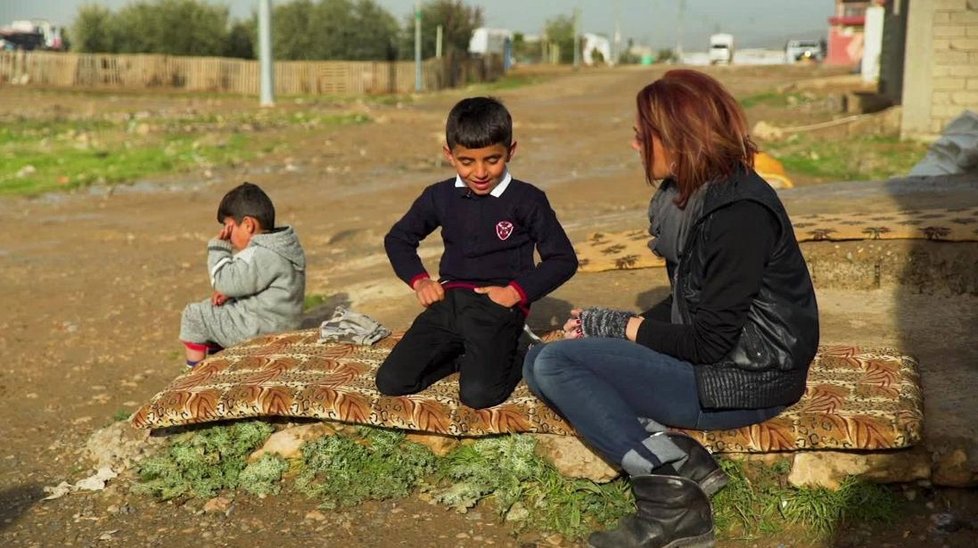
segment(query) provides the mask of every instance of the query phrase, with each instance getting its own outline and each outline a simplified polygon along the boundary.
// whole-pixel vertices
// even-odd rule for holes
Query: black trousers
[[[494,406],[506,400],[521,379],[523,353],[518,351],[525,318],[519,307],[505,308],[491,301],[488,296],[463,288],[446,290],[445,299],[431,305],[419,315],[404,336],[393,349],[378,371],[376,381],[377,389],[385,395],[396,396],[417,393],[439,380],[455,372],[459,371],[460,399],[463,404],[476,409]]]

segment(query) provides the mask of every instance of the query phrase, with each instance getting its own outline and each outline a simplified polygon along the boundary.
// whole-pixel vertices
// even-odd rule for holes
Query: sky
[[[674,47],[679,43],[685,51],[706,50],[709,35],[718,32],[729,32],[736,37],[738,47],[781,47],[789,39],[819,39],[827,36],[827,20],[834,12],[834,0],[465,0],[467,4],[482,6],[485,17],[486,26],[530,34],[540,34],[547,20],[560,15],[571,15],[576,7],[581,10],[582,31],[613,36],[617,19],[623,42],[631,38],[636,42],[658,48]],[[89,3],[101,4],[115,10],[133,0],[0,0],[0,25],[7,25],[14,19],[44,18],[57,25],[70,25],[79,6]],[[227,5],[233,18],[247,18],[256,8],[259,0],[209,0],[209,3]],[[413,12],[414,0],[375,0],[402,21]],[[289,0],[272,0],[274,6]],[[686,7],[680,15],[680,4]]]

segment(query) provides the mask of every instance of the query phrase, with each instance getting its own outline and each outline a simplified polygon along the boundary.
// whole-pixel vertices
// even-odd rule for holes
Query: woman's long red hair
[[[704,73],[686,69],[671,70],[641,90],[636,97],[638,110],[637,128],[647,181],[652,183],[653,148],[651,136],[656,135],[673,156],[672,173],[680,191],[676,204],[684,208],[691,194],[708,181],[729,177],[741,168],[753,168],[756,146],[749,136],[746,117],[740,105],[719,81]]]

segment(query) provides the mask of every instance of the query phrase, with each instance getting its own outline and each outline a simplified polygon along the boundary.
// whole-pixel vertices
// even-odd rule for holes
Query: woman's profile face
[[[671,166],[672,162],[672,154],[666,150],[657,134],[650,131],[652,143],[652,162],[651,171],[652,179],[657,180],[661,180],[669,177],[673,175]],[[639,124],[634,127],[634,134],[631,145],[633,149],[638,152],[645,168],[650,168],[646,164],[648,159],[645,156],[643,142],[643,133],[639,129]]]

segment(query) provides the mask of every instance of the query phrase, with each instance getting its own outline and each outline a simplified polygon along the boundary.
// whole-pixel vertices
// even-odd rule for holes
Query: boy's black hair
[[[273,203],[266,193],[259,187],[251,183],[245,182],[226,193],[219,206],[217,213],[217,221],[223,224],[226,218],[230,217],[238,223],[242,222],[245,216],[250,216],[257,220],[263,230],[268,231],[275,229],[275,211]]]
[[[473,97],[464,99],[456,104],[449,113],[446,125],[446,139],[449,149],[453,149],[457,145],[467,148],[475,149],[501,144],[508,148],[512,145],[512,119],[510,114],[503,104],[497,99],[492,97]]]

